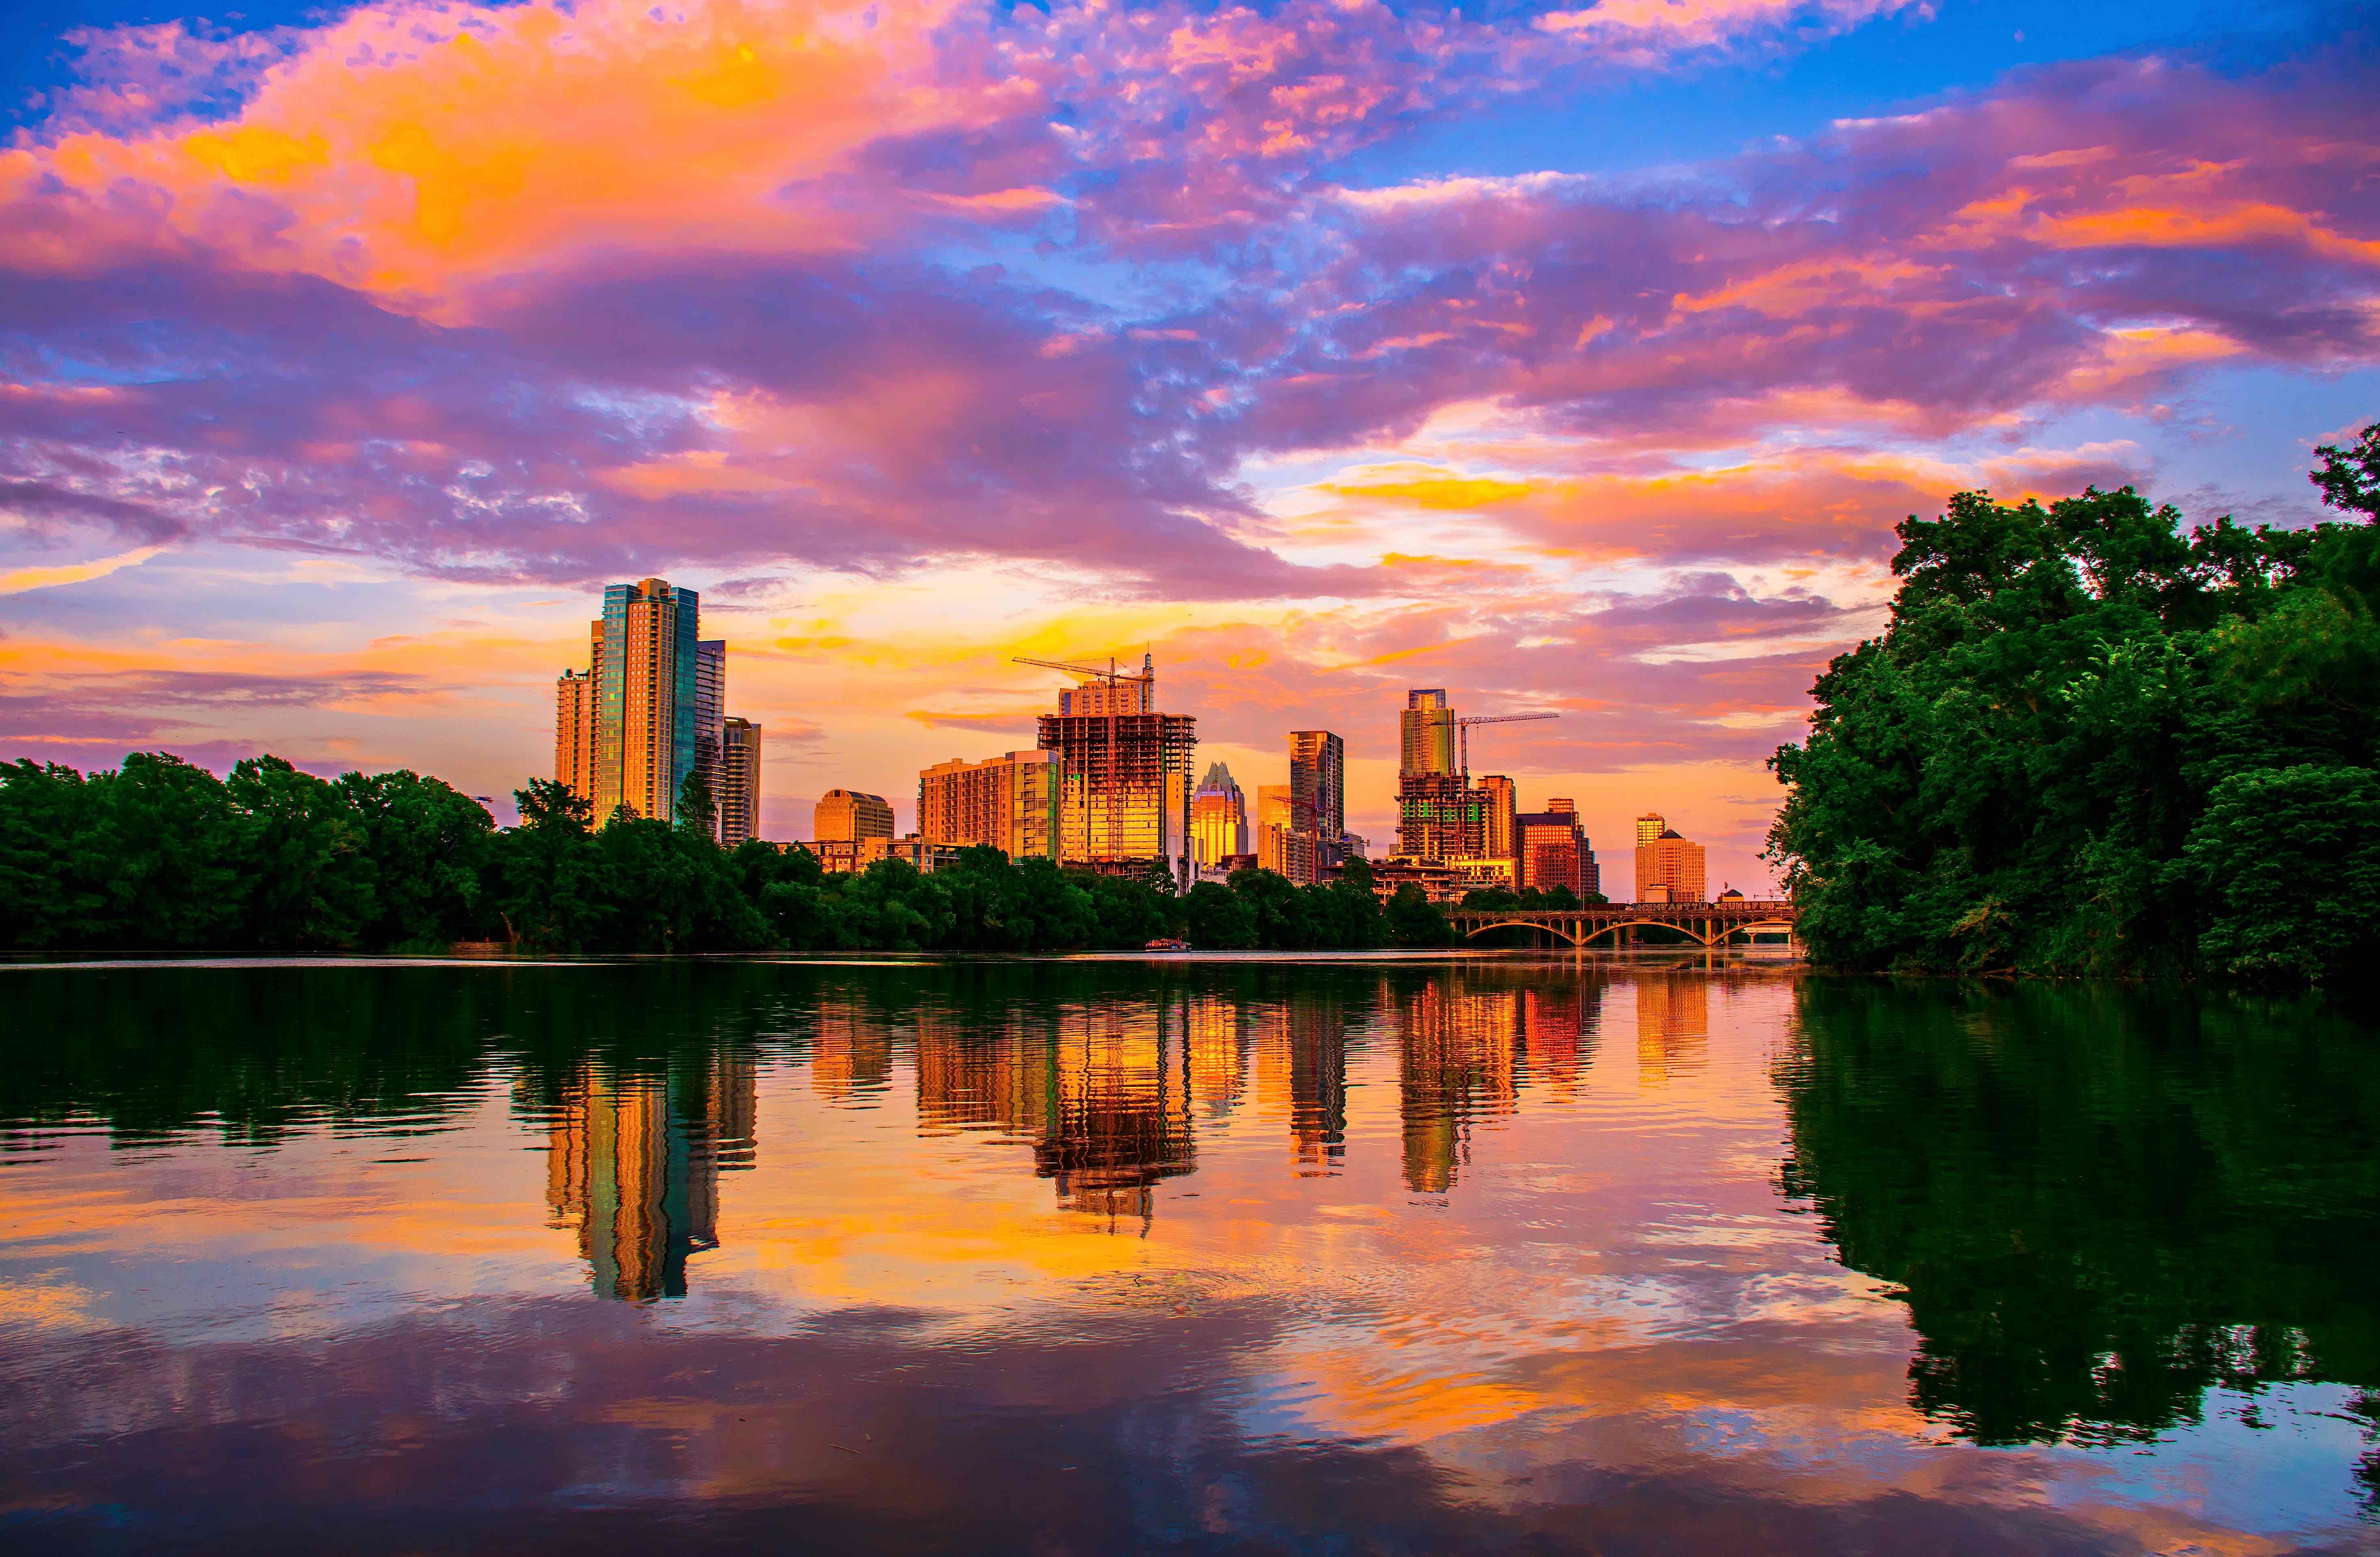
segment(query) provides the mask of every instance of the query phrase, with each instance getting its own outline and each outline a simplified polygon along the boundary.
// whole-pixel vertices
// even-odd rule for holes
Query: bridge
[[[1576,909],[1447,909],[1448,921],[1467,937],[1509,926],[1538,931],[1579,947],[1608,934],[1616,947],[1635,943],[1637,928],[1654,926],[1679,932],[1706,948],[1721,946],[1735,935],[1748,932],[1793,933],[1795,912],[1791,900],[1730,899],[1713,903],[1614,903],[1592,905]]]

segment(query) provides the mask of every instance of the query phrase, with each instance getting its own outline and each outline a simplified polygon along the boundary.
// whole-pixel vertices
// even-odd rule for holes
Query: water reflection
[[[2278,1382],[2329,1381],[2360,1388],[2348,1411],[2369,1424],[2380,1411],[2380,1050],[2365,1024],[2309,1005],[2237,996],[2026,987],[1993,992],[1810,981],[1797,991],[1794,1044],[1778,1071],[1792,1130],[1779,1187],[1814,1204],[1846,1264],[1894,1283],[1920,1338],[1909,1372],[1912,1405],[1977,1442],[2146,1442],[2199,1420],[2211,1391],[2255,1395]]]
[[[599,1295],[635,1302],[686,1295],[688,1255],[718,1247],[719,1173],[752,1168],[756,1158],[757,1064],[750,1053],[725,1053],[655,1074],[624,1073],[589,1060],[565,1088],[563,1101],[548,1110],[547,1203],[554,1228],[576,1228],[580,1257],[590,1264],[593,1288]]]
[[[2338,1013],[2243,998],[2047,988],[1984,991],[1559,958],[1429,964],[651,965],[17,974],[0,1078],[0,1183],[17,1193],[0,1247],[0,1382],[24,1397],[0,1433],[0,1535],[69,1529],[89,1548],[520,1547],[565,1511],[659,1541],[1073,1551],[1314,1547],[1327,1531],[1378,1549],[2129,1550],[2146,1506],[2167,1548],[2314,1550],[2380,1481],[2380,1046]],[[349,1507],[382,1511],[370,1540],[344,1525]],[[116,1539],[128,1508],[162,1535]]]

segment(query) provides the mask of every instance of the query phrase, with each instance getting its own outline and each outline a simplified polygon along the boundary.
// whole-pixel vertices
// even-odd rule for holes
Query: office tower
[[[722,639],[698,640],[696,647],[696,769],[702,773],[716,809],[722,804],[722,735],[724,716],[725,641]]]
[[[717,798],[720,843],[730,850],[758,834],[762,733],[760,724],[741,718],[726,717],[722,722]]]
[[[1059,858],[1128,872],[1160,862],[1180,880],[1188,849],[1195,718],[1156,712],[1153,660],[1146,655],[1138,675],[1114,673],[1095,676],[1060,693],[1058,712],[1039,716],[1037,746],[1050,754],[1058,783]]]
[[[1705,849],[1665,826],[1648,841],[1645,836],[1646,822],[1660,823],[1662,819],[1655,815],[1640,819],[1635,865],[1637,900],[1699,903],[1706,900]],[[1658,895],[1647,890],[1656,887],[1662,889]]]
[[[1546,804],[1550,814],[1570,816],[1572,820],[1574,843],[1578,858],[1578,885],[1575,889],[1582,897],[1591,894],[1601,895],[1599,868],[1589,840],[1576,821],[1576,809],[1572,799],[1550,797]]]
[[[1291,785],[1260,786],[1257,851],[1259,868],[1274,871],[1296,884],[1313,884],[1317,878],[1318,839],[1312,825],[1312,817]]]
[[[1014,859],[1055,857],[1057,792],[1047,755],[1038,750],[1014,751],[975,762],[955,758],[920,772],[918,797],[918,836],[927,843],[956,846],[981,845],[998,848]]]
[[[554,780],[591,804],[593,782],[594,679],[591,674],[565,670],[556,681]]]
[[[1641,849],[1653,844],[1666,830],[1667,825],[1663,817],[1658,813],[1646,813],[1636,819],[1635,845]]]
[[[1194,861],[1199,869],[1213,869],[1227,858],[1250,853],[1249,825],[1244,795],[1224,762],[1212,763],[1192,799],[1191,821]]]
[[[1509,776],[1488,774],[1480,776],[1476,784],[1482,812],[1481,856],[1497,858],[1515,858],[1519,856],[1516,827],[1517,789]]]
[[[872,838],[891,839],[894,834],[892,808],[881,797],[836,787],[831,790],[815,804],[813,839],[825,843],[856,843]]]

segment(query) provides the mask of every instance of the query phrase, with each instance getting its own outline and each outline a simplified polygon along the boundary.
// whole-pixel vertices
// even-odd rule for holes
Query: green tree
[[[699,769],[690,769],[679,788],[674,808],[676,824],[682,832],[699,838],[715,842],[718,835],[717,806],[707,779]]]
[[[2298,918],[2272,933],[2323,951],[2310,957],[2265,956],[2214,925],[2229,909],[2209,894],[2210,866],[2185,864],[2186,847],[2213,861],[2237,829],[2201,830],[2214,795],[2244,775],[2313,767],[2338,774],[2374,768],[2380,701],[2380,638],[2362,569],[2372,541],[2368,437],[2353,450],[2326,449],[2317,485],[2361,521],[2289,533],[2219,521],[2180,537],[2180,516],[2127,490],[2011,507],[1961,493],[1936,521],[1907,520],[1893,566],[1902,581],[1884,636],[1836,659],[1817,681],[1809,738],[1779,750],[1772,765],[1789,790],[1768,843],[1797,901],[1801,932],[1817,957],[1849,966],[2155,973],[2213,969],[2273,977],[2332,977],[2352,954],[2312,918]],[[2292,898],[2288,913],[2321,916],[2313,900]]]
[[[440,780],[401,770],[375,774],[348,772],[336,785],[363,830],[363,848],[377,889],[377,912],[362,934],[366,944],[397,950],[433,951],[488,931],[494,918],[484,878],[492,858],[495,824],[483,807]]]
[[[226,797],[246,821],[242,848],[247,883],[246,939],[252,944],[270,950],[355,947],[378,911],[373,871],[364,827],[339,787],[270,754],[237,761],[225,785]]]
[[[1410,882],[1401,884],[1386,908],[1385,928],[1388,939],[1396,945],[1414,948],[1451,946],[1457,939],[1442,907],[1429,900],[1420,885]]]
[[[1247,895],[1220,882],[1203,882],[1195,884],[1182,901],[1184,937],[1198,950],[1245,950],[1257,945],[1257,915]]]
[[[40,765],[25,759],[0,770],[0,944],[27,949],[68,947],[104,942],[112,926],[103,882],[111,863],[98,852],[93,836],[96,797],[79,772],[58,764]]]
[[[2211,969],[2239,975],[2314,980],[2335,967],[2369,967],[2380,949],[2380,775],[2367,769],[2302,766],[2237,773],[2219,783],[2184,847],[2181,870],[2206,906],[2198,946]]]

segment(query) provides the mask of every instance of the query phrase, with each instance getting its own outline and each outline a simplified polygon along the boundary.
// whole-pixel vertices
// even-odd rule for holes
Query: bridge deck
[[[1795,918],[1792,901],[1736,899],[1715,903],[1607,903],[1572,909],[1449,909],[1448,920],[1468,936],[1502,927],[1541,929],[1578,945],[1603,934],[1639,926],[1658,926],[1680,931],[1706,946],[1716,944],[1742,931],[1783,929],[1791,935]]]

